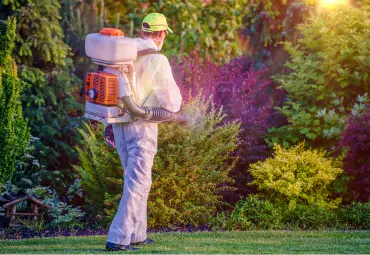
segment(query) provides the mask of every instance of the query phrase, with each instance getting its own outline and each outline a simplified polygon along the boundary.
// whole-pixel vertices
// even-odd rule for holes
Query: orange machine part
[[[124,36],[124,32],[120,29],[112,28],[104,28],[100,30],[99,33],[103,35],[114,36]]]
[[[89,96],[85,93],[85,98],[88,101],[104,105],[117,105],[119,100],[118,87],[118,80],[117,76],[109,73],[99,72],[90,72],[86,74],[85,81],[85,92],[87,92],[92,89],[95,89],[97,92],[97,96],[94,100],[88,97]]]

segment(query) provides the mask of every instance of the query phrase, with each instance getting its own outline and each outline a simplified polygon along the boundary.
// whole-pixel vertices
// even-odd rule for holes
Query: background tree
[[[321,14],[320,19],[313,19],[308,23],[300,25],[299,29],[303,36],[295,47],[292,42],[285,42],[285,47],[292,60],[285,65],[290,71],[276,77],[276,81],[281,84],[280,88],[284,89],[288,95],[282,108],[277,108],[287,119],[287,124],[271,129],[271,141],[289,146],[305,139],[310,144],[316,147],[324,147],[328,149],[337,144],[340,136],[344,129],[351,110],[366,102],[369,91],[370,80],[369,75],[370,56],[369,33],[370,24],[368,20],[370,16],[370,10],[368,4],[361,7],[344,6]]]
[[[20,78],[25,89],[21,97],[24,109],[24,114],[29,120],[32,135],[39,138],[35,145],[37,157],[47,170],[61,170],[59,171],[48,171],[48,179],[56,187],[64,189],[62,179],[67,180],[70,172],[68,169],[70,165],[76,158],[76,153],[73,146],[79,143],[80,136],[77,130],[81,122],[82,106],[73,98],[73,93],[78,86],[78,80],[73,74],[74,70],[68,45],[63,42],[63,31],[59,23],[61,18],[59,13],[60,5],[58,0],[40,0],[36,1],[20,0],[9,1],[3,0],[0,6],[2,17],[8,16],[17,17],[19,21],[16,30],[16,39],[14,57],[19,67]],[[52,172],[57,175],[49,176]]]
[[[306,22],[307,19],[313,15],[315,0],[250,0],[246,8],[246,14],[243,19],[243,29],[240,34],[244,45],[243,53],[254,60],[257,68],[269,68],[271,73],[275,74],[279,72],[283,69],[283,65],[290,57],[279,42],[286,41],[290,41],[294,46],[301,36],[300,32],[296,27],[300,24]]]
[[[68,24],[64,26],[66,33],[73,37],[79,37],[78,46],[70,40],[74,52],[78,55],[84,56],[84,41],[86,34],[96,32],[103,26],[118,27],[122,29],[128,37],[139,37],[141,34],[141,24],[144,17],[151,12],[159,12],[163,14],[167,17],[169,25],[175,33],[167,36],[162,52],[168,56],[176,55],[181,52],[186,56],[197,47],[202,48],[202,57],[209,57],[219,62],[227,61],[236,56],[242,53],[238,39],[238,31],[241,26],[247,0],[209,1],[193,0],[195,1],[162,1],[156,0],[144,1],[146,0],[118,2],[111,0],[93,0],[75,1],[63,1],[64,5],[64,16]]]
[[[1,24],[0,29],[0,121],[0,185],[11,178],[15,169],[15,164],[17,157],[23,153],[29,142],[30,137],[27,122],[22,115],[22,108],[20,100],[20,95],[22,88],[17,73],[17,67],[11,55],[14,48],[14,43],[16,35],[16,19],[8,19],[7,25]]]

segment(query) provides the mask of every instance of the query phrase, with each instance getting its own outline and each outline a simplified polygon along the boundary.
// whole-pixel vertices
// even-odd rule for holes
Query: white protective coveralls
[[[140,242],[146,240],[147,222],[147,201],[152,182],[151,173],[154,157],[157,152],[158,123],[153,123],[140,120],[130,123],[121,123],[113,124],[113,129],[116,148],[119,154],[124,171],[124,185],[123,194],[116,214],[110,226],[107,241],[113,243],[123,245],[128,245],[132,242]],[[173,77],[171,68],[168,59],[164,55],[158,54],[152,54],[139,57],[134,61],[134,67],[137,74],[137,81],[135,86],[137,102],[139,106],[143,106],[162,107],[172,112],[177,112],[180,110],[182,98],[178,87]],[[151,48],[158,50],[157,45],[149,38],[142,39],[138,38],[136,39],[138,51]]]

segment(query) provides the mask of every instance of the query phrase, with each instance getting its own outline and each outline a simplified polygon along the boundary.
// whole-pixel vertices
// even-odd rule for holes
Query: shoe
[[[144,241],[138,242],[131,242],[131,245],[143,245],[154,244],[154,240],[150,239],[145,239]]]
[[[139,248],[135,248],[130,245],[124,245],[116,244],[109,242],[107,242],[106,245],[106,249],[109,251],[130,251],[139,250]]]

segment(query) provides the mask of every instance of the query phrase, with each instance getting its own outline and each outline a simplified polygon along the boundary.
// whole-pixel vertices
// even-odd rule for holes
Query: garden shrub
[[[231,212],[223,211],[221,211],[214,216],[209,218],[208,224],[212,230],[217,231],[231,230],[235,230],[239,228],[244,228],[246,229],[252,224],[248,221],[242,221],[245,220],[244,218],[240,221],[236,223],[231,221],[230,218]]]
[[[28,145],[30,137],[29,129],[27,125],[27,121],[23,117],[22,108],[20,100],[20,94],[23,88],[18,78],[17,69],[15,62],[11,56],[15,45],[16,31],[16,19],[8,19],[6,25],[1,24],[0,33],[0,185],[5,182],[11,179],[15,169],[16,160],[25,150]]]
[[[315,205],[305,205],[299,204],[292,210],[285,210],[283,214],[283,222],[287,228],[300,229],[306,230],[329,228],[333,228],[341,225],[336,216],[336,210],[329,209],[325,208]]]
[[[49,225],[59,230],[59,232],[63,229],[68,229],[72,230],[76,228],[77,227],[82,227],[83,225],[82,221],[81,223],[81,218],[86,214],[78,207],[74,207],[63,202],[60,202],[55,205],[54,205],[50,211],[50,215],[52,216],[52,220]]]
[[[216,110],[210,100],[205,100],[199,96],[188,100],[183,110],[193,116],[196,123],[188,126],[182,126],[171,124],[159,124],[158,150],[153,167],[153,182],[148,203],[149,227],[167,227],[192,224],[193,225],[205,224],[222,203],[220,191],[227,189],[231,180],[227,175],[235,163],[236,158],[231,155],[237,148],[240,124],[235,122],[223,123],[224,115],[221,110]],[[95,201],[90,204],[99,210],[104,207],[107,219],[112,219],[118,206],[122,191],[122,168],[117,154],[102,145],[104,141],[100,134],[95,135],[91,132],[83,134],[86,143],[84,147],[78,150],[82,164],[76,168],[81,174],[82,187],[86,191],[85,195],[88,201]],[[105,194],[105,200],[100,198]]]
[[[278,143],[284,146],[291,146],[305,139],[309,146],[331,148],[331,146],[336,145],[344,128],[354,103],[358,95],[363,95],[368,92],[370,81],[370,46],[367,42],[370,38],[369,29],[370,7],[365,4],[360,7],[341,6],[334,10],[323,12],[320,16],[298,27],[303,36],[295,47],[291,42],[283,43],[292,60],[285,65],[290,71],[277,76],[276,80],[287,93],[287,98],[282,108],[277,108],[287,119],[287,124],[270,129],[271,134],[270,139],[271,143]]]
[[[236,203],[235,207],[232,212],[221,212],[210,218],[209,223],[210,227],[214,230],[227,230],[231,231],[240,230],[263,229],[283,229],[284,227],[282,219],[283,219],[283,211],[280,206],[274,204],[261,198],[257,195],[250,195],[246,197],[241,199]]]
[[[231,231],[240,230],[263,229],[300,230],[340,229],[370,229],[370,202],[362,204],[358,202],[343,206],[333,209],[321,207],[316,204],[311,205],[297,204],[294,209],[289,209],[287,205],[274,204],[256,195],[251,195],[240,200],[235,206],[234,210],[231,212],[224,211],[217,214],[209,220],[209,226],[214,230],[227,230]]]
[[[236,223],[236,226],[240,226],[242,231],[244,229],[242,224],[237,223],[250,222],[253,227],[260,229],[278,229],[282,228],[282,212],[279,206],[277,206],[270,202],[262,199],[255,195],[250,195],[245,198],[238,201],[233,212],[232,212],[230,217],[231,221]],[[244,226],[251,227],[245,223]]]
[[[189,58],[180,60],[172,59],[172,68],[177,83],[181,90],[185,100],[187,100],[186,95],[198,95],[200,88],[207,95],[213,95],[213,102],[217,108],[222,108],[227,115],[225,122],[237,120],[241,122],[240,144],[237,151],[237,155],[239,158],[237,165],[231,170],[230,175],[235,181],[235,186],[239,190],[232,192],[225,192],[224,194],[226,201],[234,204],[242,197],[252,192],[252,188],[246,185],[252,180],[248,170],[250,163],[254,163],[259,160],[263,160],[270,155],[270,150],[263,139],[268,133],[268,129],[274,122],[272,107],[274,99],[271,95],[272,85],[271,81],[264,81],[262,77],[264,74],[264,70],[255,70],[251,61],[241,58],[235,59],[229,63],[220,66],[211,61],[201,59],[195,51]]]
[[[287,206],[290,211],[298,205],[314,205],[324,208],[336,208],[342,200],[339,198],[335,199],[331,199],[328,187],[343,170],[332,165],[334,160],[325,157],[325,152],[318,150],[306,150],[303,143],[301,143],[291,149],[285,149],[276,143],[274,146],[274,157],[268,158],[263,162],[260,161],[251,165],[250,170],[254,180],[251,184],[257,186],[259,191],[264,194],[264,197],[275,203],[283,206]]]
[[[347,228],[360,229],[370,229],[370,202],[365,203],[361,203],[355,202],[351,204],[343,207],[339,209],[338,214],[340,219],[342,223],[343,226],[344,224]]]
[[[346,151],[346,157],[344,163],[344,169],[346,174],[351,177],[351,179],[348,184],[349,200],[355,200],[364,202],[369,201],[370,197],[370,119],[370,104],[366,105],[360,104],[354,112],[353,110],[351,116],[348,121],[347,126],[340,139],[340,148]]]
[[[123,191],[121,187],[112,184],[107,178],[111,178],[120,180],[122,179],[123,171],[118,153],[106,144],[103,135],[104,129],[104,125],[97,125],[95,130],[87,124],[85,124],[86,131],[81,129],[79,130],[84,140],[83,147],[79,148],[77,147],[80,163],[74,167],[80,176],[81,184],[85,194],[86,209],[95,217],[99,215],[102,216],[104,211],[104,205],[105,193],[116,194]]]

